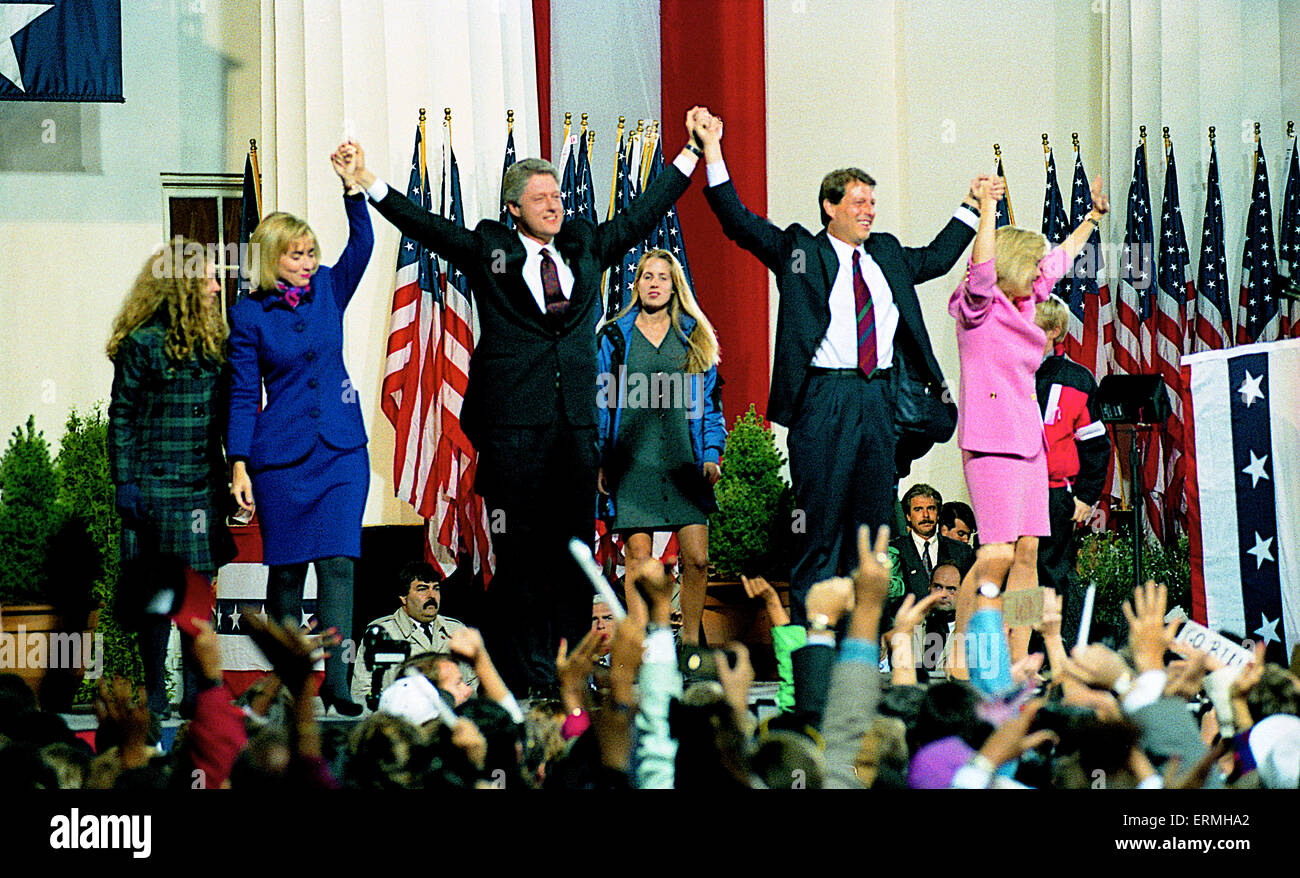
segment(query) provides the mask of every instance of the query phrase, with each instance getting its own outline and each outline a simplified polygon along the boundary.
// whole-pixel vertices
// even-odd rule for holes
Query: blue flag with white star
[[[589,138],[584,134],[580,134],[574,180],[575,209],[576,215],[596,224],[598,220],[595,204],[595,190],[589,158]]]
[[[1207,180],[1207,190],[1198,269],[1195,330],[1197,350],[1219,349],[1233,345],[1233,310],[1229,292],[1224,225],[1216,148],[1212,142]]]
[[[0,100],[95,102],[123,102],[121,18],[119,0],[47,0],[43,2],[0,2]]]
[[[1293,379],[1300,370],[1300,339],[1197,353],[1185,359],[1183,371],[1189,390],[1194,436],[1189,444],[1188,515],[1192,549],[1193,618],[1236,637],[1267,643],[1267,660],[1288,665],[1291,652],[1300,642],[1300,494],[1294,487],[1300,477],[1300,443],[1296,437],[1295,416],[1300,410],[1300,383]]]
[[[239,241],[241,256],[239,290],[241,296],[251,291],[251,281],[243,254],[248,253],[248,245],[252,233],[260,222],[260,208],[257,196],[257,183],[252,163],[252,152],[246,158],[242,189]]]
[[[1257,142],[1251,203],[1248,209],[1245,245],[1243,255],[1243,277],[1236,324],[1236,339],[1238,344],[1276,340],[1280,327],[1278,277],[1267,169],[1261,142]]]
[[[1013,224],[1013,218],[1011,213],[1009,188],[1008,186],[1004,195],[997,203],[995,228],[999,228]],[[1002,160],[1000,155],[997,162],[997,175],[1006,186],[1006,180]]]
[[[1300,155],[1298,149],[1300,142],[1293,138],[1288,174],[1284,192],[1283,204],[1279,218],[1278,254],[1281,271],[1279,279],[1279,292],[1291,301],[1282,304],[1285,310],[1282,333],[1292,337],[1300,337]]]
[[[507,208],[504,195],[504,179],[506,173],[512,165],[517,162],[512,127],[508,132],[503,162],[502,175],[502,186],[499,211],[499,221],[510,229],[515,227],[514,218]]]

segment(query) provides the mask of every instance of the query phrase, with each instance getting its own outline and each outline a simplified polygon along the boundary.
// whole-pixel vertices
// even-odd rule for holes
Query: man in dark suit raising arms
[[[596,326],[601,315],[600,276],[651,230],[687,187],[699,154],[698,147],[685,150],[624,213],[601,225],[565,217],[556,168],[548,162],[530,158],[511,166],[503,181],[503,198],[518,228],[514,231],[493,220],[484,220],[471,232],[416,206],[366,170],[359,148],[350,144],[356,156],[355,181],[366,189],[376,209],[408,236],[447,259],[468,278],[482,333],[472,355],[461,423],[479,453],[475,487],[488,506],[497,569],[489,590],[488,643],[510,688],[520,695],[553,695],[555,657],[561,636],[574,646],[590,628],[591,588],[566,549],[572,536],[589,544],[593,538],[596,496]],[[694,107],[686,116],[688,135],[702,110]]]
[[[978,202],[970,193],[952,219],[927,247],[905,248],[891,235],[870,232],[875,218],[874,178],[856,168],[837,170],[823,178],[818,198],[824,230],[815,235],[796,223],[783,230],[744,207],[729,180],[720,146],[722,121],[709,116],[699,133],[710,178],[705,196],[728,237],[758,257],[776,276],[780,295],[774,365],[767,417],[789,427],[788,446],[796,504],[806,513],[806,539],[791,576],[793,621],[804,622],[804,597],[811,585],[852,566],[857,527],[865,523],[872,531],[891,520],[896,489],[896,452],[909,461],[917,455],[897,446],[889,371],[904,357],[922,379],[940,386],[943,380],[922,317],[914,285],[943,275],[953,266],[975,234]]]

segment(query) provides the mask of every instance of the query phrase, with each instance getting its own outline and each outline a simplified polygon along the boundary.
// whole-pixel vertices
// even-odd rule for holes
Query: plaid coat
[[[173,364],[165,353],[166,316],[159,314],[124,338],[116,358],[107,439],[111,475],[116,486],[134,485],[139,489],[141,514],[151,527],[156,527],[161,552],[179,555],[196,571],[210,575],[234,556],[234,546],[224,520],[227,479],[221,441],[224,431],[226,383],[221,366],[201,357]],[[139,556],[153,537],[124,523],[120,545],[123,561]]]

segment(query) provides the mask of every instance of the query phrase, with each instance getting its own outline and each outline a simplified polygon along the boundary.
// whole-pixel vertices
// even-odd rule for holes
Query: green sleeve
[[[891,577],[888,595],[889,599],[901,598],[904,594],[905,588],[901,570],[900,555],[897,547],[889,546],[888,551],[891,564]]]
[[[792,663],[792,652],[806,644],[806,629],[799,625],[774,626],[772,630],[773,645],[778,672],[779,685],[777,699],[778,709],[782,712],[792,711],[795,703]]]

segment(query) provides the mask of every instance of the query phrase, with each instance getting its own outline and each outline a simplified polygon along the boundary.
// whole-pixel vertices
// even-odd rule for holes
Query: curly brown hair
[[[201,356],[216,362],[224,361],[228,329],[220,305],[210,304],[205,290],[208,267],[215,263],[201,244],[177,236],[170,246],[165,245],[151,254],[131,288],[115,320],[106,351],[110,360],[115,359],[124,339],[163,309],[167,319],[166,354],[174,362],[181,362]]]

